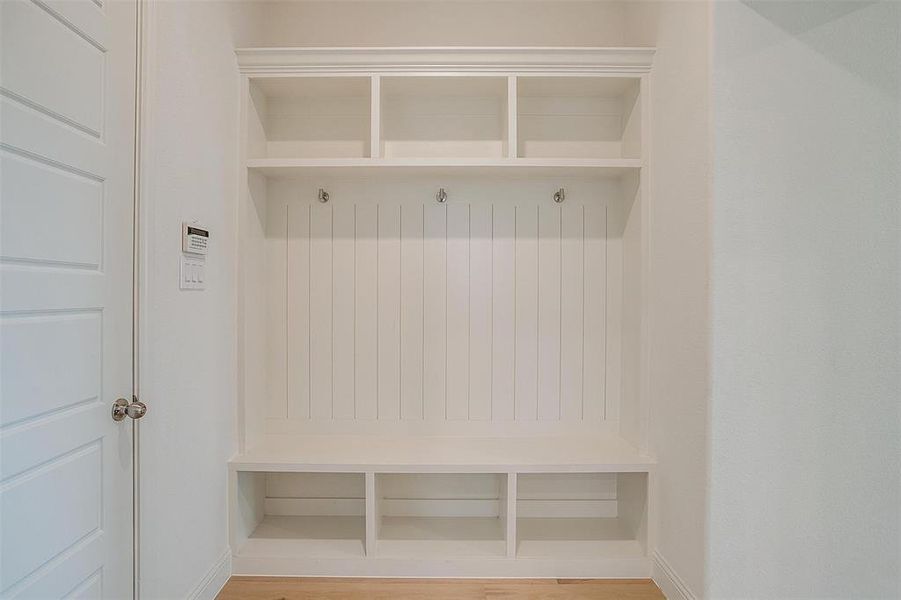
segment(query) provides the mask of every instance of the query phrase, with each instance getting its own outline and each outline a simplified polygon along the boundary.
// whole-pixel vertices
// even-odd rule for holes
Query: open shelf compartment
[[[516,557],[521,558],[581,558],[646,557],[648,516],[648,473],[630,473],[534,473],[518,475],[516,499]]]
[[[365,482],[363,473],[318,473],[234,472],[236,510],[233,515],[233,542],[237,555],[253,557],[258,556],[337,558],[361,558],[365,556]]]
[[[517,78],[518,149],[517,156],[525,158],[562,158],[585,159],[641,158],[641,136],[640,77],[538,77],[522,76]]]
[[[413,76],[381,78],[381,156],[385,158],[501,158],[507,156],[507,93],[508,83],[506,77]]]
[[[344,76],[308,77],[266,77],[250,79],[248,121],[248,157],[252,159],[269,158],[362,158],[370,156],[371,120],[371,78]]]
[[[374,510],[377,540],[376,552],[378,556],[418,558],[487,557],[504,557],[506,553],[506,475],[486,473],[391,473],[375,475],[374,496]]]

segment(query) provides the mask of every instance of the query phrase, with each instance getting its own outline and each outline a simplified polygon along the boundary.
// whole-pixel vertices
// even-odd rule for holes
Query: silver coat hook
[[[329,194],[323,188],[319,188],[318,193],[318,200],[323,203],[327,203],[329,200]]]
[[[565,190],[564,188],[560,188],[553,194],[553,199],[555,203],[562,203],[565,199]]]
[[[445,203],[447,199],[447,194],[444,188],[440,188],[436,195],[436,199],[438,203]]]

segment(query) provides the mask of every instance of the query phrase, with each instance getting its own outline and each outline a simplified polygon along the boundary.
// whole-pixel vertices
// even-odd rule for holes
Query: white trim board
[[[650,573],[649,559],[642,557],[605,558],[589,559],[520,559],[498,557],[460,558],[455,559],[437,558],[414,560],[407,558],[382,557],[376,558],[305,558],[274,556],[243,556],[239,554],[233,558],[234,575],[301,577],[402,577],[435,578],[647,578]]]
[[[666,598],[670,600],[697,600],[697,596],[692,592],[688,586],[659,552],[655,550],[652,557],[652,579],[661,590]]]
[[[600,473],[651,472],[656,461],[653,457],[642,453],[618,436],[522,438],[486,438],[347,436],[273,436],[230,460],[231,470],[238,471],[278,472],[382,472],[443,473],[567,472]]]
[[[219,593],[230,578],[232,570],[232,552],[230,547],[226,547],[222,554],[198,583],[195,587],[186,597],[189,600],[214,600]]]
[[[631,48],[565,47],[386,47],[325,47],[321,48],[245,48],[236,50],[239,67],[242,73],[253,74],[308,73],[402,73],[406,72],[455,73],[511,73],[594,74],[613,73],[617,74],[644,73],[649,72],[656,49],[651,47]]]
[[[246,166],[269,177],[342,176],[361,173],[361,169],[368,168],[362,174],[371,175],[388,169],[411,174],[433,174],[450,175],[464,173],[477,174],[507,172],[519,178],[527,168],[529,176],[580,176],[617,178],[629,171],[640,169],[644,159],[626,158],[590,159],[580,158],[496,158],[374,158],[366,157],[361,158],[256,158],[247,160]]]

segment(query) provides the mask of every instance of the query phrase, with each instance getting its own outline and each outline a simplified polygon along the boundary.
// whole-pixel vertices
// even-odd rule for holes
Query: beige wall
[[[709,386],[709,337],[710,205],[709,177],[710,163],[708,101],[709,3],[698,1],[633,3],[627,13],[626,44],[658,46],[653,69],[651,117],[653,136],[650,159],[654,165],[650,217],[649,361],[651,410],[650,427],[652,446],[659,460],[657,484],[658,532],[656,551],[692,593],[698,596],[703,592],[706,517],[707,425]],[[672,598],[674,590],[664,589]]]
[[[901,598],[901,354],[901,312],[899,306],[901,183],[901,2],[766,2],[745,0],[716,2],[713,13],[714,216],[713,220],[711,462],[707,591],[711,598]]]
[[[606,1],[593,2],[560,0],[530,1],[437,1],[421,0],[373,2],[365,1],[316,1],[312,2],[268,1],[259,3],[265,25],[254,45],[267,46],[618,46],[623,44],[624,2]]]
[[[233,374],[236,365],[235,258],[238,74],[232,48],[247,42],[254,14],[248,5],[236,2],[148,2],[147,90],[142,164],[143,174],[144,295],[140,301],[144,329],[141,350],[141,395],[150,407],[148,417],[141,421],[141,595],[145,600],[187,598],[227,553],[226,462],[235,450],[234,423],[236,392]],[[180,222],[197,219],[211,230],[205,291],[179,291]]]

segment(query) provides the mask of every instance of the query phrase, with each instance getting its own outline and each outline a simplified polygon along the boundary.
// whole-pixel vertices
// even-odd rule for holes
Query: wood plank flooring
[[[230,579],[218,596],[217,600],[492,600],[517,599],[540,600],[666,600],[652,580],[591,580],[517,579],[502,580],[482,579],[372,579],[350,578],[284,578],[235,576]]]

